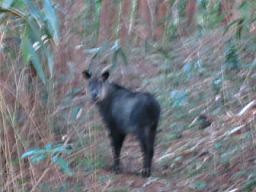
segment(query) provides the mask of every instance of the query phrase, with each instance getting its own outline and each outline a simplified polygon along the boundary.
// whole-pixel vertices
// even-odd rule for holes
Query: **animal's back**
[[[115,123],[119,129],[125,132],[132,132],[145,126],[152,126],[153,124],[157,124],[159,118],[160,112],[160,107],[158,103],[151,94],[147,93],[141,93],[129,91],[130,90],[119,88],[113,96],[111,107],[111,115]]]
[[[131,121],[135,122],[140,126],[150,126],[150,127],[158,122],[160,114],[160,106],[159,104],[151,94],[147,93],[141,93],[139,96],[138,103],[135,107],[131,113]]]

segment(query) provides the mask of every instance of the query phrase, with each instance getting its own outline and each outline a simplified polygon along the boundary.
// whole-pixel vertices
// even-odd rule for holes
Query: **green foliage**
[[[171,91],[170,95],[170,99],[171,99],[174,106],[177,106],[184,105],[186,100],[188,96],[188,94],[186,90],[184,91],[180,91],[175,90]]]
[[[101,5],[101,0],[85,0],[86,4],[86,6],[84,6],[82,11],[76,14],[74,20],[79,22],[82,25],[78,27],[74,25],[73,25],[71,30],[76,34],[77,34],[83,37],[82,40],[84,45],[88,46],[89,47],[93,47],[97,46],[98,39],[98,35],[100,23]]]
[[[32,148],[30,149],[26,152],[22,154],[21,158],[30,157],[31,162],[37,163],[48,157],[50,157],[52,163],[54,163],[58,165],[63,172],[71,176],[72,174],[72,173],[69,168],[68,163],[68,162],[61,157],[60,156],[61,152],[63,154],[67,154],[71,153],[71,150],[67,148],[70,146],[68,144],[64,144],[52,145],[51,143],[47,143],[43,148]]]
[[[206,186],[206,182],[204,181],[196,181],[194,182],[189,185],[191,189],[197,190],[201,190],[205,188]]]
[[[200,60],[196,60],[198,61],[191,62],[193,61],[189,62],[183,66],[182,71],[187,78],[191,77],[195,71],[196,72],[200,70],[201,68],[202,70],[202,61]]]
[[[117,51],[116,49],[113,55],[112,62],[112,68],[116,68],[115,67],[117,63],[117,59],[119,55],[120,56],[124,64],[127,65],[128,63],[127,58],[122,48],[118,48]]]
[[[222,87],[222,82],[223,82],[221,74],[218,74],[217,76],[212,79],[211,86],[213,90],[215,93],[216,94],[218,94],[220,91]]]
[[[2,5],[2,6],[4,9],[8,9],[13,3],[14,0],[3,0]]]
[[[177,4],[179,12],[179,16],[180,18],[184,18],[185,17],[186,3],[187,3],[186,0],[182,0],[178,1],[178,6]]]
[[[84,158],[83,160],[79,159],[81,160],[78,159],[78,162],[79,160],[86,171],[87,172],[92,172],[96,169],[103,167],[104,163],[105,163],[103,159],[100,157],[96,157],[98,158]]]
[[[106,190],[106,192],[127,192],[127,190],[125,189],[110,189]]]
[[[251,25],[255,20],[256,19],[255,10],[255,5],[256,5],[255,1],[251,0],[247,0],[249,1],[242,1],[242,2],[238,8],[238,10],[240,13],[241,17],[238,18],[227,25],[225,29],[224,34],[228,32],[229,30],[234,29],[235,29],[235,36],[237,39],[241,39],[243,33],[244,33],[248,32]]]
[[[242,192],[248,192],[253,191],[254,187],[255,189],[256,183],[256,178],[255,177],[248,180],[250,181],[247,182],[242,190]]]
[[[94,54],[92,57],[92,58],[89,65],[89,70],[95,62],[96,59],[100,59],[100,57],[104,54],[108,55],[112,55],[112,64],[110,70],[113,70],[116,66],[118,63],[117,61],[119,57],[122,59],[124,65],[127,65],[128,63],[128,61],[126,55],[123,50],[122,47],[120,47],[119,39],[118,39],[112,44],[114,45],[108,45],[110,44],[106,42],[101,44],[102,45],[96,48],[88,49],[83,50],[85,51],[83,52],[89,54]]]
[[[54,42],[57,43],[59,42],[58,21],[54,8],[53,4],[48,0],[42,0],[43,7],[41,10],[39,4],[40,3],[32,2],[28,0],[10,1],[2,0],[0,3],[0,13],[4,14],[0,19],[0,27],[5,25],[7,20],[11,20],[14,18],[10,16],[15,16],[19,19],[14,24],[17,29],[17,33],[13,35],[20,37],[21,41],[21,46],[25,63],[31,63],[35,69],[40,78],[45,85],[48,76],[44,68],[45,68],[41,62],[42,56],[47,59],[49,73],[51,78],[53,74],[53,67],[54,63],[52,46]],[[12,29],[9,29],[7,24],[7,31]]]
[[[23,57],[25,62],[28,63],[31,61],[39,76],[45,85],[46,81],[46,77],[44,72],[43,69],[42,65],[38,56],[35,50],[34,49],[32,42],[31,42],[29,37],[27,33],[26,32],[22,38],[22,45]]]
[[[58,43],[59,41],[59,35],[58,26],[58,22],[55,11],[53,7],[53,4],[48,0],[42,0],[43,2],[43,11],[45,15],[48,28],[47,26],[47,28],[49,31],[55,42]]]
[[[198,5],[197,20],[198,24],[204,28],[208,29],[212,29],[224,19],[225,14],[220,14],[220,4],[219,0],[215,1],[213,4],[209,5],[209,0],[200,0],[202,1],[198,1]]]
[[[72,113],[72,119],[76,119],[79,112],[81,108],[81,106],[75,106]]]
[[[197,26],[195,35],[187,34],[179,38],[184,28],[186,0],[169,0],[170,4],[177,6],[178,12],[178,23],[174,23],[171,7],[160,21],[165,27],[164,36],[160,41],[146,40],[143,48],[131,47],[133,53],[129,58],[120,44],[118,39],[111,43],[98,44],[98,35],[101,5],[101,0],[84,0],[82,11],[66,16],[71,22],[66,35],[72,37],[76,35],[81,41],[81,45],[85,46],[84,53],[92,56],[90,68],[101,60],[105,62],[108,58],[112,63],[111,70],[120,63],[127,64],[129,59],[136,62],[138,58],[155,67],[140,76],[144,83],[140,88],[147,89],[156,96],[157,100],[161,103],[162,112],[157,137],[157,148],[161,153],[155,153],[156,165],[160,167],[153,174],[154,178],[162,177],[160,181],[163,186],[165,182],[174,191],[172,181],[169,177],[173,177],[175,182],[188,183],[191,191],[207,191],[208,181],[214,188],[215,178],[221,178],[225,167],[225,178],[230,176],[232,182],[242,187],[244,191],[252,191],[255,186],[254,164],[255,158],[246,159],[251,155],[244,154],[254,135],[246,130],[254,126],[248,123],[240,135],[227,136],[232,130],[233,123],[245,123],[234,119],[230,121],[226,120],[236,115],[246,103],[254,98],[256,77],[255,70],[255,33],[249,33],[250,26],[255,20],[255,8],[253,0],[245,1],[239,6],[240,18],[230,22],[227,26],[219,25],[225,15],[220,13],[220,1],[202,0],[197,0]],[[120,182],[120,176],[113,176],[101,168],[109,165],[104,156],[111,156],[109,146],[94,135],[106,133],[102,129],[102,124],[94,115],[94,111],[89,107],[84,109],[82,104],[73,103],[75,97],[83,89],[79,87],[68,89],[65,95],[57,104],[57,108],[54,112],[54,128],[67,129],[75,139],[74,143],[77,154],[71,157],[72,166],[76,171],[75,179],[79,184],[77,190],[73,180],[68,182],[63,176],[60,184],[56,183],[52,184],[40,182],[42,191],[79,191],[90,190],[87,182],[90,177],[97,186],[103,186],[105,191],[129,191],[134,182],[127,177],[129,187],[120,190],[115,188],[116,180]],[[49,78],[53,76],[54,61],[53,42],[59,43],[58,21],[54,9],[54,1],[40,0],[35,1],[23,0],[0,0],[0,27],[9,35],[19,36],[24,61],[34,67],[43,83],[47,83]],[[45,161],[58,165],[66,174],[72,175],[67,160],[63,157],[71,152],[63,144],[57,145],[48,144],[41,148],[32,148],[23,154],[22,158],[29,157],[30,161],[35,163]],[[137,11],[138,1],[134,0],[132,4],[130,19],[132,24],[132,34],[136,34]],[[215,118],[210,126],[203,130],[197,128],[200,123],[197,118],[201,114]],[[72,78],[72,74],[64,74],[58,78],[58,85],[64,86]],[[19,124],[27,120],[25,114],[18,114],[14,117],[8,117],[7,121],[11,122],[16,117]],[[42,95],[43,104],[47,104],[47,100],[54,89]],[[222,184],[218,179],[218,189],[224,191],[229,183]],[[17,182],[24,185],[31,178],[18,178]],[[142,75],[151,74],[154,69],[157,75],[149,79]],[[15,21],[11,23],[18,32],[6,24],[6,20]],[[9,161],[19,164],[19,158],[14,158]],[[5,45],[0,45],[1,52],[5,50]],[[82,111],[86,113],[78,119]],[[127,160],[124,155],[125,169]],[[55,112],[59,115],[59,119],[55,117]],[[250,162],[252,166],[244,168]],[[70,65],[71,72],[75,65]],[[47,115],[52,116],[50,109]],[[139,187],[133,190],[144,190]],[[240,171],[234,172],[233,167]],[[136,55],[137,51],[143,55]]]
[[[203,164],[203,165],[200,166],[202,167],[195,169],[195,168],[188,171],[189,177],[193,177],[200,174],[205,170],[209,169],[209,166],[207,164]],[[200,162],[200,160],[196,160],[199,162]],[[199,184],[198,188],[200,186]],[[202,188],[202,183],[201,186]],[[193,163],[192,165],[194,165]]]
[[[225,66],[227,70],[237,69],[237,68],[241,66],[241,62],[238,61],[237,46],[233,43],[231,43],[231,39],[230,41],[228,41],[226,45],[225,62]]]

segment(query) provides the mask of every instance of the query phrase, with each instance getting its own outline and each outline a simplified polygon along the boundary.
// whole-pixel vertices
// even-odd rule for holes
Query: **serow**
[[[148,93],[134,92],[115,83],[110,83],[108,80],[109,74],[108,70],[99,75],[92,75],[92,73],[87,70],[82,72],[84,78],[88,80],[88,88],[90,97],[96,104],[99,110],[101,116],[109,131],[112,145],[114,162],[112,167],[114,172],[118,173],[120,170],[120,154],[123,142],[127,134],[130,133],[134,134],[140,142],[141,148],[144,155],[143,166],[141,173],[143,177],[149,177],[151,173],[151,167],[154,150],[154,144],[160,113],[160,105],[152,95]]]

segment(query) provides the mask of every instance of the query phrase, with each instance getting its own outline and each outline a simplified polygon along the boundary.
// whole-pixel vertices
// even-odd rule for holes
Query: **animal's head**
[[[90,96],[93,101],[102,101],[105,97],[107,93],[107,84],[108,84],[107,80],[109,76],[109,71],[106,71],[102,73],[102,74],[98,76],[93,74],[87,70],[86,70],[82,72],[83,76],[87,81],[88,79],[88,87]]]

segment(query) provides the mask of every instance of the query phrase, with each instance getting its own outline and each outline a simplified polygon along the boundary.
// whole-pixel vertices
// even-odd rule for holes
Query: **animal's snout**
[[[91,92],[91,96],[92,100],[96,101],[98,99],[98,95],[96,91],[92,91],[94,92]]]

